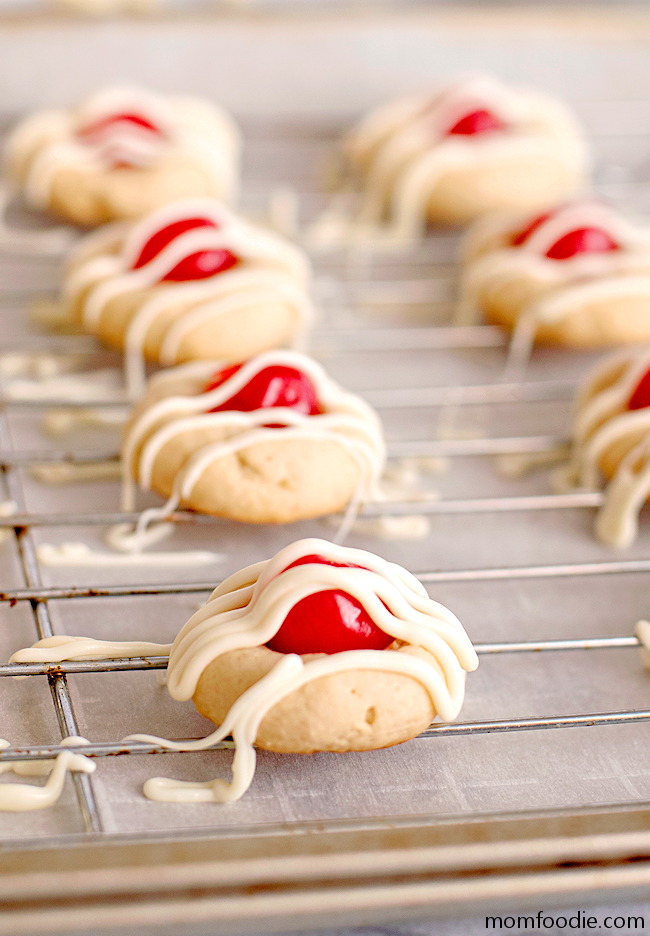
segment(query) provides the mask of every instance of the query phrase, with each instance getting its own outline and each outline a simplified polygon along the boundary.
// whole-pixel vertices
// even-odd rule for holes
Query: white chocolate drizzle
[[[125,419],[125,412],[120,408],[103,409],[87,408],[72,408],[63,407],[50,410],[43,415],[40,428],[47,434],[53,437],[59,437],[70,433],[79,428],[97,427],[102,428],[112,428],[121,426]],[[51,465],[47,467],[53,471],[44,470],[45,466],[40,466],[38,472],[44,480],[83,479],[90,477],[114,477],[119,468],[116,463],[105,462],[101,465]]]
[[[361,535],[371,536],[385,540],[425,540],[431,531],[431,520],[426,515],[414,513],[409,515],[393,516],[382,515],[375,517],[357,517],[344,531],[345,536],[338,532],[335,541],[339,543],[344,542],[348,534],[353,531]]]
[[[387,205],[396,231],[407,237],[422,233],[425,226],[428,200],[447,173],[496,166],[510,159],[543,156],[563,166],[576,185],[581,182],[586,170],[586,151],[582,136],[572,118],[558,102],[538,93],[508,88],[490,77],[474,77],[453,85],[436,96],[419,96],[391,103],[371,113],[348,139],[347,148],[352,159],[365,164],[363,219],[371,223],[380,221]],[[505,122],[507,129],[502,132],[467,137],[447,135],[448,129],[470,111],[483,106]]]
[[[650,351],[643,349],[616,355],[599,364],[584,383],[576,401],[576,413],[574,423],[574,445],[570,463],[564,474],[565,480],[573,480],[579,487],[594,488],[601,486],[600,462],[610,449],[621,450],[622,445],[625,453],[616,467],[612,478],[605,488],[604,503],[597,516],[595,529],[598,537],[608,545],[623,548],[631,544],[638,532],[638,513],[650,495],[650,406],[629,411],[627,404],[640,380],[650,367]],[[624,445],[627,437],[635,440],[633,444]]]
[[[172,645],[141,641],[108,641],[81,636],[55,635],[40,640],[28,648],[21,649],[13,653],[9,660],[10,663],[58,663],[75,660],[82,661],[116,659],[168,655]],[[16,675],[15,679],[30,678]]]
[[[0,811],[24,812],[46,808],[54,804],[59,798],[62,792],[67,772],[80,772],[89,774],[95,771],[95,763],[83,755],[67,751],[59,753],[53,760],[5,761],[0,762],[0,773],[12,772],[20,776],[28,776],[49,775],[45,785],[41,786],[14,782],[0,784]],[[67,746],[81,746],[89,743],[85,738],[72,736],[63,739],[59,744]],[[0,738],[0,749],[10,748],[10,742]]]
[[[8,351],[0,354],[0,378],[24,378],[41,381],[67,374],[81,366],[85,356],[75,353],[55,353],[42,351],[28,352],[14,352]]]
[[[305,539],[287,546],[268,561],[259,562],[230,576],[214,591],[206,604],[190,618],[171,646],[144,643],[99,641],[76,637],[49,638],[28,649],[17,651],[11,661],[24,662],[153,655],[170,652],[167,686],[172,698],[185,701],[193,695],[200,677],[211,661],[230,650],[261,646],[276,634],[290,609],[303,598],[319,590],[340,589],[359,601],[378,627],[396,639],[398,649],[345,651],[306,660],[295,654],[282,654],[277,664],[234,703],[219,729],[202,740],[176,742],[150,735],[129,735],[125,740],[152,743],[174,751],[206,751],[231,734],[235,743],[231,783],[219,778],[207,783],[188,783],[155,777],[145,783],[144,794],[153,799],[180,802],[227,802],[240,798],[253,780],[256,757],[253,745],[262,720],[277,702],[305,684],[324,675],[358,669],[406,674],[425,687],[439,716],[447,721],[457,716],[464,697],[465,672],[477,668],[477,656],[460,622],[447,608],[429,598],[422,584],[403,568],[364,551],[341,547],[319,539]],[[332,561],[358,564],[359,568],[311,564],[287,567],[305,555],[317,555]],[[432,657],[432,662],[401,652],[403,645],[424,648]]]
[[[121,391],[121,379],[119,371],[114,368],[104,368],[91,373],[87,372],[48,377],[40,379],[13,379],[5,385],[5,396],[17,400],[48,400],[75,401],[81,398],[90,402],[103,402],[112,403],[127,402]]]
[[[225,111],[207,102],[185,97],[163,97],[141,89],[115,87],[98,92],[74,110],[51,110],[39,112],[18,125],[9,138],[7,150],[10,169],[22,186],[29,204],[39,208],[47,208],[58,173],[70,167],[97,173],[109,172],[114,159],[124,159],[127,163],[146,167],[169,160],[171,164],[186,161],[198,166],[211,181],[215,194],[232,200],[237,191],[240,136],[237,127]],[[87,140],[77,136],[79,130],[121,113],[144,115],[160,132],[152,133],[124,120]]]
[[[164,329],[158,353],[159,364],[177,364],[184,338],[192,331],[210,321],[235,317],[242,310],[280,302],[293,311],[296,332],[303,330],[313,319],[313,308],[307,292],[309,266],[302,252],[277,235],[236,218],[211,198],[178,201],[154,213],[133,227],[115,248],[113,231],[103,238],[93,234],[90,249],[82,243],[80,250],[72,259],[64,288],[64,303],[71,307],[81,301],[84,330],[101,336],[103,319],[110,303],[134,292],[145,293],[123,336],[127,384],[130,398],[137,398],[144,388],[144,353],[147,337],[162,315],[178,310]],[[164,277],[189,255],[210,250],[228,250],[239,259],[236,265],[207,278],[182,282],[163,282]],[[215,226],[202,226],[179,234],[148,262],[137,269],[132,268],[149,239],[157,232],[178,221],[196,217],[211,219]]]
[[[181,566],[209,565],[225,560],[223,554],[207,550],[192,550],[161,552],[141,554],[142,543],[139,539],[134,546],[129,536],[130,530],[112,526],[106,536],[107,542],[118,552],[94,549],[84,542],[42,543],[37,546],[37,555],[40,562],[45,566],[71,567],[126,568],[137,564],[160,568],[177,568]],[[159,540],[171,530],[170,524],[165,524],[160,530],[156,528],[146,541],[147,546]]]
[[[511,479],[520,479],[537,470],[547,468],[565,460],[567,455],[566,448],[559,446],[554,450],[532,453],[505,453],[494,456],[493,462],[500,476]]]

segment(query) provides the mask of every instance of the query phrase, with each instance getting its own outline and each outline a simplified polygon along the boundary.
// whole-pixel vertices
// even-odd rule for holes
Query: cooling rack
[[[536,352],[523,379],[503,379],[504,335],[488,326],[454,330],[448,322],[454,287],[456,238],[441,233],[402,252],[357,253],[312,247],[319,318],[311,349],[335,378],[376,405],[386,425],[391,466],[406,475],[420,469],[420,500],[396,499],[366,508],[348,542],[404,564],[461,617],[482,656],[458,723],[433,725],[422,737],[393,751],[303,758],[262,754],[253,788],[242,802],[225,807],[154,805],[141,798],[142,780],[154,774],[198,778],[227,774],[231,750],[179,756],[120,739],[136,729],[176,737],[199,737],[209,729],[192,709],[171,702],[158,682],[165,658],[65,663],[54,667],[0,664],[3,734],[12,744],[0,761],[36,761],[60,752],[62,736],[84,734],[97,772],[71,775],[59,804],[45,813],[0,816],[0,906],[11,933],[74,932],[98,925],[123,933],[175,925],[187,933],[218,920],[221,931],[366,922],[425,914],[463,915],[482,910],[646,895],[650,877],[650,751],[650,678],[641,665],[633,624],[648,613],[650,523],[628,553],[615,555],[591,538],[591,525],[601,492],[553,495],[547,467],[514,478],[517,456],[559,457],[565,448],[573,388],[595,356],[557,351]],[[4,335],[1,424],[3,496],[16,512],[0,518],[2,531],[1,657],[52,632],[168,641],[219,580],[301,535],[331,536],[335,528],[319,521],[278,529],[250,529],[177,511],[173,538],[156,549],[217,549],[224,557],[202,567],[55,568],[39,559],[43,544],[81,541],[101,549],[103,528],[134,517],[116,509],[118,426],[84,423],[88,410],[119,416],[125,405],[117,383],[112,403],[62,393],[54,378],[45,400],[33,397],[34,375],[46,379],[50,356],[88,377],[79,387],[88,393],[97,371],[114,372],[118,359],[81,336],[52,336],[25,315],[34,298],[56,291],[59,258],[13,253],[9,247],[1,255],[0,321]],[[267,119],[246,125],[245,210],[306,234],[330,197],[319,183],[341,126],[337,121]],[[649,106],[642,100],[580,102],[596,148],[598,189],[623,207],[650,208],[645,175],[650,139],[639,129]],[[425,518],[429,531],[419,539],[381,538],[372,532],[378,516]],[[65,485],[45,481],[52,469],[88,475]]]

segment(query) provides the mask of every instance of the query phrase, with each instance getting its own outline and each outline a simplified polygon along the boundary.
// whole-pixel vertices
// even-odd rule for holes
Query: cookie
[[[73,109],[41,111],[21,122],[10,135],[7,147],[7,171],[30,206],[83,226],[97,226],[113,220],[138,218],[171,201],[187,197],[213,196],[230,201],[236,198],[239,174],[240,132],[232,119],[224,110],[204,100],[155,94],[141,89],[113,87],[98,92]]]
[[[124,739],[179,752],[210,750],[231,735],[235,746],[231,782],[220,777],[196,782],[156,776],[146,781],[143,792],[149,799],[180,803],[233,802],[244,794],[254,778],[257,747],[281,753],[366,751],[395,745],[418,735],[437,717],[447,721],[458,716],[464,700],[465,676],[479,664],[468,636],[453,613],[430,597],[419,581],[403,568],[362,550],[341,547],[319,539],[303,539],[284,547],[272,558],[247,567],[226,579],[183,627],[172,645],[107,641],[62,635],[46,638],[12,656],[15,662],[50,662],[168,654],[167,689],[176,701],[193,700],[199,712],[219,726],[206,737],[182,742],[147,734],[130,735]]]
[[[288,545],[269,560],[249,567],[228,578],[182,629],[171,648],[167,687],[175,700],[193,699],[199,712],[219,725],[228,724],[236,739],[244,721],[255,719],[254,745],[273,751],[300,753],[319,751],[361,751],[391,746],[421,733],[437,715],[446,720],[456,718],[462,704],[466,671],[474,670],[478,662],[470,641],[455,615],[429,597],[421,584],[403,568],[364,551],[348,548],[311,538]]]
[[[128,383],[135,394],[141,392],[145,360],[166,366],[197,359],[222,359],[237,361],[293,341],[311,319],[312,308],[308,293],[310,267],[302,252],[277,235],[239,219],[219,203],[208,198],[171,203],[134,225],[116,224],[89,235],[72,254],[65,274],[62,302],[69,317],[105,343],[126,353]]]
[[[593,488],[604,486],[604,503],[598,514],[595,529],[597,536],[608,545],[624,548],[632,543],[638,533],[638,513],[650,496],[650,351],[646,348],[618,354],[601,363],[588,377],[582,386],[576,399],[571,462],[568,473],[571,480],[582,487]]]
[[[285,523],[337,512],[375,495],[385,456],[381,424],[373,409],[360,398],[342,390],[315,361],[295,351],[272,351],[255,357],[242,364],[226,366],[218,362],[194,362],[155,375],[126,425],[122,454],[125,485],[124,509],[134,509],[134,482],[169,499],[165,514],[182,505],[204,513],[251,523]]]
[[[583,200],[566,203],[535,217],[502,217],[486,219],[469,232],[464,247],[464,268],[461,280],[458,324],[468,324],[478,317],[509,330],[526,330],[536,342],[591,348],[650,340],[650,229],[628,221],[611,207],[594,201]]]
[[[487,76],[460,81],[433,93],[395,101],[369,114],[346,141],[345,152],[364,195],[363,217],[370,222],[390,221],[406,236],[421,233],[427,224],[462,225],[492,210],[505,209],[525,211],[543,207],[584,186],[587,170],[586,146],[575,120],[558,101],[533,91],[510,88]]]

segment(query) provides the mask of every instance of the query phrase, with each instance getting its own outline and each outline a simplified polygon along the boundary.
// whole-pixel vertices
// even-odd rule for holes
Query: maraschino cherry
[[[146,241],[131,269],[139,269],[157,256],[170,243],[182,234],[194,229],[204,227],[218,228],[217,224],[210,219],[197,217],[178,220],[166,226],[155,233]]]
[[[648,407],[650,406],[650,368],[642,377],[633,392],[628,402],[627,406],[628,410],[636,410]]]
[[[256,373],[247,384],[231,397],[209,411],[214,412],[233,410],[248,412],[261,408],[284,407],[291,408],[305,415],[317,415],[324,412],[318,400],[314,386],[308,376],[296,368],[284,365],[269,365]],[[236,373],[244,365],[236,364],[217,372],[202,392],[209,392],[217,388]]]
[[[104,161],[108,163],[113,170],[138,168],[141,164],[141,160],[129,154],[128,147],[121,145],[116,145],[116,137],[121,129],[133,128],[150,136],[161,139],[166,136],[165,132],[148,118],[136,113],[118,113],[109,115],[96,121],[77,128],[76,135],[81,142],[99,148]]]
[[[350,650],[368,649],[379,650],[386,649],[395,639],[383,631],[374,623],[358,600],[340,589],[325,589],[307,596],[298,601],[286,616],[280,628],[266,645],[275,652],[303,654],[318,653],[330,654]],[[323,564],[337,567],[363,568],[352,563],[336,562],[317,555],[306,555],[292,563],[285,570],[304,564]]]
[[[491,112],[486,109],[477,109],[461,117],[451,128],[447,130],[447,135],[473,136],[491,132],[506,130],[507,126],[501,119]]]
[[[197,251],[185,257],[162,277],[161,282],[185,282],[205,279],[232,268],[238,263],[240,258],[225,248]],[[217,224],[209,219],[197,217],[173,222],[152,235],[145,243],[131,269],[138,269],[155,259],[170,243],[187,231],[203,227],[218,228]]]
[[[544,253],[547,258],[555,260],[563,260],[570,259],[582,253],[603,253],[620,250],[620,246],[604,229],[589,226],[574,229],[569,231],[552,244]],[[536,217],[521,230],[512,236],[510,242],[512,246],[520,246],[527,242],[538,229],[552,217],[553,212],[547,212]]]
[[[205,279],[227,271],[239,263],[239,258],[228,249],[213,249],[196,252],[183,259],[164,276],[161,281],[166,282],[185,282]]]
[[[581,253],[605,253],[619,250],[620,246],[615,242],[607,232],[599,228],[591,227],[584,227],[570,231],[549,247],[545,254],[549,259],[558,260],[569,259]]]
[[[105,131],[109,131],[117,127],[121,124],[130,125],[149,132],[156,135],[164,135],[160,127],[142,115],[135,113],[119,113],[109,115],[96,121],[81,127],[77,129],[77,134],[81,139],[102,135]]]

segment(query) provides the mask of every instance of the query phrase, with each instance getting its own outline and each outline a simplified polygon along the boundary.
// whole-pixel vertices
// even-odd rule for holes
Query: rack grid
[[[453,786],[464,768],[483,769],[479,735],[525,735],[528,757],[553,757],[553,744],[532,742],[543,728],[581,732],[576,758],[585,757],[591,743],[582,732],[620,731],[621,743],[598,736],[592,785],[565,742],[558,757],[563,771],[575,767],[580,796],[543,800],[502,797],[509,758],[521,756],[522,746],[507,747],[487,798],[469,787],[432,810],[405,799],[403,817],[394,789],[385,810],[338,811],[329,799],[312,811],[283,805],[284,814],[228,820],[213,806],[214,819],[202,830],[174,808],[169,822],[118,823],[100,773],[116,754],[141,755],[146,776],[158,771],[158,753],[173,772],[180,761],[209,763],[206,755],[171,758],[154,745],[120,741],[121,734],[89,744],[82,751],[100,763],[96,775],[72,774],[80,824],[75,820],[33,838],[27,821],[19,834],[8,832],[2,849],[11,856],[62,848],[62,863],[74,862],[75,846],[147,844],[166,838],[203,845],[204,853],[230,839],[264,842],[256,856],[270,857],[273,839],[292,849],[297,833],[318,838],[326,855],[332,835],[341,837],[336,875],[346,880],[358,923],[372,870],[390,892],[388,874],[443,867],[450,892],[422,898],[429,907],[438,901],[449,909],[462,866],[476,874],[472,899],[481,903],[479,876],[489,868],[506,882],[509,862],[523,875],[537,862],[536,893],[564,854],[585,872],[593,861],[612,864],[607,886],[616,894],[647,886],[647,864],[637,861],[635,880],[617,864],[646,853],[646,840],[632,837],[647,828],[650,765],[645,740],[650,719],[650,679],[642,670],[633,629],[647,599],[650,533],[646,527],[629,556],[615,557],[590,539],[589,520],[602,498],[601,491],[551,494],[547,470],[516,481],[501,477],[490,459],[493,455],[564,453],[572,389],[593,356],[536,351],[528,376],[519,381],[501,379],[506,347],[502,333],[486,325],[457,330],[445,322],[453,290],[453,238],[433,236],[407,254],[378,254],[353,262],[340,250],[312,252],[323,316],[313,339],[313,353],[351,389],[357,389],[382,412],[387,428],[390,462],[447,459],[452,468],[426,479],[424,500],[396,499],[362,509],[362,522],[380,516],[427,515],[433,528],[422,542],[386,540],[356,530],[349,541],[408,564],[436,598],[444,588],[464,606],[476,605],[472,590],[503,588],[485,600],[493,624],[500,614],[508,621],[491,640],[469,628],[486,669],[490,659],[509,661],[495,680],[513,684],[513,696],[500,687],[490,693],[487,717],[469,679],[469,713],[453,725],[435,724],[413,743],[406,763],[428,808],[432,798],[416,763],[431,764],[421,745],[469,739],[471,745],[438,769]],[[39,429],[48,412],[66,410],[72,417],[87,409],[119,412],[125,402],[119,395],[108,403],[50,394],[45,401],[15,394],[15,378],[4,378],[0,430],[5,491],[17,510],[0,523],[14,538],[3,545],[15,565],[0,595],[0,607],[27,606],[35,639],[60,632],[67,619],[119,618],[125,602],[158,602],[167,597],[171,637],[184,621],[188,610],[253,549],[255,562],[297,536],[286,530],[256,533],[179,510],[171,518],[184,545],[214,537],[233,550],[211,576],[161,582],[143,566],[120,578],[119,572],[45,569],[37,551],[45,536],[65,541],[70,527],[96,546],[102,527],[137,516],[115,510],[117,481],[91,483],[50,489],[30,477],[35,465],[97,465],[118,460],[115,427],[91,431],[91,446],[79,428],[65,439],[48,440]],[[46,677],[60,736],[83,734],[91,706],[81,680],[165,668],[165,657],[56,664],[1,664],[0,677]],[[251,129],[259,165],[272,151],[277,172],[298,166],[302,230],[326,200],[309,185],[336,139],[332,128],[267,127]],[[29,278],[25,285],[0,296],[0,316],[7,324],[11,353],[42,353],[50,340],[31,326],[16,325],[17,303],[54,287],[57,258],[20,257],[4,252],[0,266]],[[400,771],[401,750],[366,757],[351,754],[352,772],[319,760],[334,788],[379,769],[384,785],[388,771]],[[65,749],[50,735],[46,743],[21,737],[0,754],[0,762],[44,759]],[[56,336],[55,354],[75,354],[88,365],[117,366],[116,356],[97,351],[79,336]],[[530,691],[530,677],[517,661],[549,680],[559,659],[558,680],[578,681],[575,703],[570,688]],[[260,783],[267,798],[278,782],[291,784],[290,771],[271,756]],[[282,178],[259,175],[247,208],[258,212]],[[502,857],[515,840],[520,848],[498,868],[477,841],[501,836]],[[327,891],[323,871],[305,861],[316,887],[310,906],[316,918]],[[388,854],[388,833],[402,829],[410,851],[397,863]],[[613,772],[604,790],[627,791],[616,806],[610,793],[595,794],[599,771],[608,762]],[[507,549],[478,534],[480,517],[491,518]],[[609,582],[621,611],[593,613]],[[149,681],[134,696],[151,717],[153,687]],[[298,873],[294,866],[294,910],[278,909],[278,920],[300,912]],[[451,411],[458,424],[456,438],[437,433]],[[331,527],[309,524],[298,535],[331,535]],[[424,905],[402,893],[393,912]],[[623,776],[632,754],[639,757],[639,778]],[[581,880],[566,870],[569,896],[581,893]],[[601,691],[607,701],[619,698],[608,683],[620,684],[619,705],[594,704]],[[450,841],[464,845],[463,859],[444,851]],[[525,893],[509,880],[509,899],[525,901]],[[202,727],[193,714],[185,719],[188,736]],[[597,691],[588,683],[591,669],[607,684]],[[575,616],[582,597],[594,623]],[[369,851],[364,865],[351,863],[356,848]],[[315,774],[296,766],[301,785]],[[383,857],[379,868],[368,859],[372,848]],[[613,830],[632,835],[613,846]],[[153,723],[131,728],[165,733]],[[535,851],[545,835],[548,854]],[[422,865],[423,842],[433,850]],[[527,607],[532,621],[516,619]],[[602,834],[601,851],[589,852]],[[425,300],[433,285],[433,310]],[[251,903],[242,917],[255,918]],[[572,518],[565,536],[562,517]],[[228,767],[222,759],[212,773]]]

